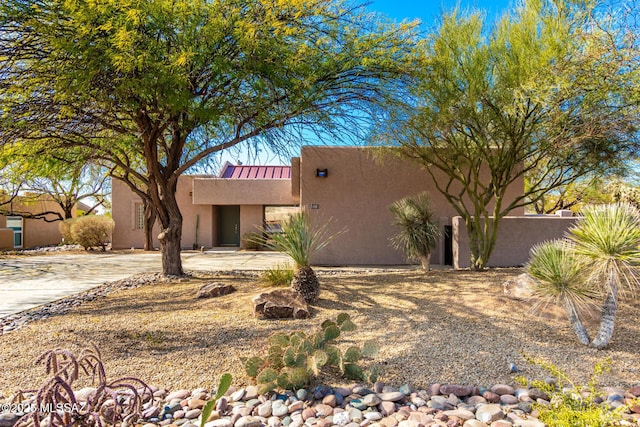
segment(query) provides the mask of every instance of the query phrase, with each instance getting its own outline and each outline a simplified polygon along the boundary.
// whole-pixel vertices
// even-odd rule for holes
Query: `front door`
[[[240,246],[240,207],[233,205],[231,206],[218,206],[218,244],[221,246]]]

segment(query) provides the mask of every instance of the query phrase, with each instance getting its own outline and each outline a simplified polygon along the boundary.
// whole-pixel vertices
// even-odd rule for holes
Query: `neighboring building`
[[[63,211],[57,203],[43,195],[36,197],[32,196],[18,197],[8,205],[0,206],[0,211],[27,213],[35,215],[45,213],[44,218],[35,219],[17,214],[11,215],[0,214],[0,250],[29,248],[33,247],[55,245],[60,244],[62,239],[59,229],[59,221],[56,214],[64,215]],[[89,209],[84,205],[80,204],[77,209]]]
[[[291,166],[247,166],[226,164],[218,176],[184,176],[179,179],[177,195],[183,218],[182,248],[189,249],[196,247],[239,246],[241,236],[264,225],[275,230],[282,217],[303,207],[317,223],[329,221],[331,231],[345,230],[312,260],[317,265],[394,265],[406,263],[402,255],[389,246],[389,239],[395,232],[388,206],[398,199],[424,191],[431,193],[432,205],[443,231],[441,241],[432,255],[432,263],[465,267],[469,265],[465,227],[446,200],[437,190],[429,173],[411,161],[393,157],[375,159],[370,149],[355,147],[326,147],[304,146],[299,158],[293,158]],[[516,241],[501,233],[496,249],[497,256],[490,259],[490,266],[518,266],[526,260],[530,247],[548,235],[558,238],[571,223],[571,219],[544,217],[557,222],[534,222],[524,215],[524,207],[511,213],[524,228]],[[113,235],[113,248],[142,247],[144,239],[142,201],[122,183],[114,181],[112,187],[112,212],[116,225]],[[507,192],[505,204],[523,192],[524,182],[521,178]],[[510,250],[513,244],[521,249]]]

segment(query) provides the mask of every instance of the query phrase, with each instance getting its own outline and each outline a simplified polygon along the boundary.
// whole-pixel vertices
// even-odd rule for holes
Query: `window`
[[[136,203],[135,206],[135,227],[133,227],[137,230],[141,230],[144,229],[145,218],[144,211],[144,205],[141,203]]]
[[[265,230],[268,232],[282,232],[282,222],[291,215],[299,212],[299,206],[264,206],[264,216]]]
[[[13,229],[14,233],[14,248],[21,248],[23,245],[23,218],[19,216],[8,216],[6,220],[6,228]]]

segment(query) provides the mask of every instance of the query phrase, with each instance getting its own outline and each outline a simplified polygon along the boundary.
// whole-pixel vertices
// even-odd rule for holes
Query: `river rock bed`
[[[433,384],[426,389],[416,390],[407,385],[396,388],[378,382],[370,388],[365,386],[336,387],[322,386],[279,393],[275,392],[260,395],[256,386],[236,389],[232,387],[217,403],[216,407],[205,423],[206,427],[440,427],[545,427],[544,423],[538,420],[535,404],[549,405],[549,396],[535,388],[517,388],[504,384],[498,384],[488,388],[454,384]],[[136,425],[143,427],[196,427],[200,425],[203,407],[212,394],[204,389],[170,391],[151,387],[152,396],[147,390],[141,418]],[[620,425],[640,426],[640,406],[636,398],[640,396],[640,386],[629,389],[606,388],[596,402],[614,409],[627,404],[630,408]],[[0,427],[9,426],[19,418],[20,414],[4,412],[0,416]],[[93,390],[85,388],[76,392],[79,399],[90,397]]]

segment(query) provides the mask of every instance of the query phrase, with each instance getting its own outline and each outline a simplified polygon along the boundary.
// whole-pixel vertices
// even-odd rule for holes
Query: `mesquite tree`
[[[376,107],[399,95],[397,90],[412,67],[414,26],[389,24],[364,13],[364,9],[343,1],[293,0],[154,0],[139,2],[125,0],[69,1],[12,0],[0,6],[0,87],[5,128],[13,129],[25,142],[84,146],[113,161],[120,174],[134,176],[134,181],[146,184],[145,191],[158,217],[164,275],[183,275],[180,254],[182,218],[175,196],[179,175],[212,154],[251,139],[281,145],[308,134],[308,130],[341,133],[354,132],[362,122],[379,114]]]

